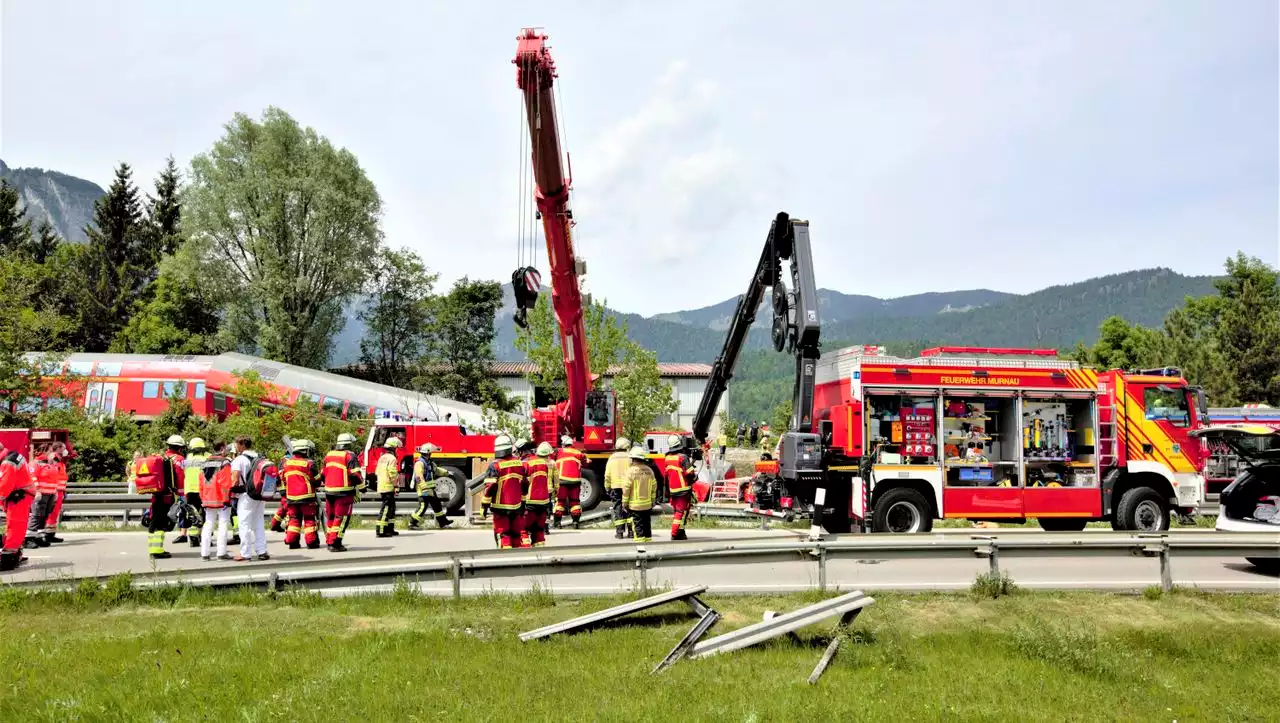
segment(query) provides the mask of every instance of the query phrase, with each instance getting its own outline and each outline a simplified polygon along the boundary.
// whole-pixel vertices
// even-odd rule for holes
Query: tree
[[[342,327],[344,305],[364,286],[373,259],[381,243],[381,199],[352,152],[337,148],[311,128],[303,128],[283,110],[270,106],[259,121],[237,113],[210,150],[193,158],[189,185],[185,193],[182,220],[189,243],[199,242],[213,274],[225,274],[232,284],[237,302],[230,306],[228,324],[239,347],[287,363],[322,369],[327,361],[333,337]]]
[[[147,243],[138,192],[132,181],[132,172],[128,164],[121,163],[106,196],[96,201],[93,222],[86,230],[88,237],[88,253],[77,288],[80,292],[76,304],[79,320],[79,344],[85,351],[98,352],[106,351],[115,335],[128,321],[134,305],[153,276],[156,260]]]
[[[529,315],[528,327],[517,334],[515,344],[535,366],[529,377],[530,382],[541,389],[553,399],[564,399],[567,395],[566,377],[559,332],[549,294],[541,294]],[[627,327],[608,312],[606,301],[588,303],[584,310],[584,324],[588,354],[588,366],[590,373],[602,377],[620,359],[627,343]]]
[[[1223,298],[1214,296],[1195,298],[1188,298],[1184,306],[1171,310],[1163,324],[1168,363],[1180,369],[1191,383],[1201,385],[1217,406],[1230,406],[1239,403],[1234,381],[1218,342],[1217,333]]]
[[[155,196],[148,196],[147,209],[148,231],[151,237],[149,243],[158,263],[160,257],[174,255],[182,243],[180,185],[179,172],[172,156],[166,158],[166,164],[155,181]]]
[[[0,179],[0,253],[8,254],[25,252],[31,246],[31,225],[25,217],[20,201],[20,195],[17,189],[9,184],[8,179]]]
[[[1157,367],[1166,364],[1165,342],[1161,332],[1138,325],[1130,325],[1123,317],[1113,316],[1101,322],[1098,342],[1092,348],[1078,345],[1075,352],[1077,360],[1104,369],[1128,369]]]
[[[465,277],[458,280],[447,295],[436,297],[432,305],[428,350],[432,363],[423,365],[413,384],[422,391],[473,404],[490,406],[503,410],[510,409],[512,404],[490,373],[493,358],[494,320],[502,301],[502,288],[497,282],[472,281]]]
[[[50,310],[36,297],[42,269],[22,259],[7,254],[0,257],[0,386],[6,402],[0,405],[0,422],[10,424],[8,400],[20,401],[25,398],[46,391],[46,383],[41,374],[41,360],[27,359],[25,351],[50,348],[52,340],[62,329],[66,321]]]
[[[1227,276],[1214,282],[1221,297],[1217,328],[1217,342],[1231,376],[1234,380],[1240,400],[1244,402],[1264,402],[1280,406],[1280,282],[1277,271],[1258,259],[1239,254],[1226,262]]]
[[[177,256],[166,258],[161,264],[159,275],[147,300],[138,307],[122,330],[115,337],[110,347],[113,352],[155,354],[216,354],[226,350],[226,341],[219,335],[221,299],[215,286],[202,282],[197,266],[191,262],[190,254],[180,251]]]
[[[32,259],[38,264],[44,264],[54,255],[62,240],[49,220],[45,219],[39,225],[30,245]]]
[[[432,291],[438,275],[429,272],[420,257],[412,251],[388,251],[377,258],[369,289],[369,301],[359,315],[366,327],[364,338],[360,341],[361,361],[371,380],[403,389],[409,383],[412,369],[420,362],[429,340],[429,325],[432,307]]]
[[[790,430],[792,421],[793,411],[793,400],[789,399],[775,406],[772,412],[770,419],[770,430],[774,441],[781,437],[782,434]]]
[[[672,414],[678,408],[672,386],[662,381],[656,354],[628,341],[624,345],[622,361],[617,375],[613,377],[611,385],[616,394],[619,408],[618,419],[623,435],[632,440],[640,440],[657,418]]]

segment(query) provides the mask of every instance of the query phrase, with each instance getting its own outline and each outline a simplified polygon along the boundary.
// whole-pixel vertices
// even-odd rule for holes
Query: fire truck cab
[[[1117,530],[1156,531],[1168,529],[1171,513],[1191,513],[1204,502],[1204,447],[1188,434],[1203,423],[1207,407],[1203,393],[1187,384],[1176,369],[1099,372],[1058,356],[1056,350],[938,347],[909,360],[888,356],[882,347],[860,346],[823,354],[817,365],[814,410],[825,449],[823,471],[829,530],[861,521],[875,531],[928,532],[934,519],[961,518],[977,521],[1024,522],[1034,517],[1045,530],[1081,530],[1088,521],[1106,520]]]
[[[433,460],[449,472],[448,478],[437,480],[436,493],[449,512],[458,510],[464,505],[467,484],[475,460],[489,460],[493,459],[495,435],[472,434],[464,425],[435,422],[408,421],[393,417],[375,419],[368,433],[360,460],[367,479],[372,479],[378,461],[387,449],[385,443],[393,435],[401,439],[401,446],[395,450],[399,469],[411,469],[410,464],[419,456],[417,450],[426,443],[431,443],[443,450],[433,454]]]

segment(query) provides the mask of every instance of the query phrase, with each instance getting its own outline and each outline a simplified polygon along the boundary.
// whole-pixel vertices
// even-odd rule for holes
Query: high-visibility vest
[[[534,457],[525,463],[528,483],[528,492],[525,497],[526,504],[537,507],[549,505],[551,498],[550,459],[542,457]]]
[[[497,460],[492,466],[497,476],[497,481],[494,489],[492,507],[501,510],[514,510],[519,509],[523,502],[526,482],[526,470],[524,462],[517,458]]]
[[[199,493],[203,479],[202,471],[204,465],[208,458],[206,455],[201,455],[193,454],[186,457],[181,465],[184,473],[183,482],[183,493],[188,494]]]
[[[392,451],[386,451],[379,459],[375,469],[377,484],[377,493],[395,492],[396,488],[398,475],[398,464],[396,456]]]
[[[633,461],[627,469],[623,491],[623,504],[629,509],[642,511],[652,509],[654,503],[657,483],[654,473],[645,462]]]
[[[692,489],[685,469],[686,459],[683,454],[668,454],[665,458],[665,475],[670,494],[674,495],[686,493]]]
[[[27,464],[20,454],[6,450],[0,447],[0,504],[3,504],[5,498],[17,490],[35,492],[35,481]]]
[[[433,494],[436,486],[436,480],[449,474],[445,469],[420,456],[414,463],[412,476],[415,490],[419,495],[426,495]]]
[[[282,466],[281,473],[284,482],[286,498],[291,502],[308,502],[315,501],[314,476],[314,469],[310,460],[297,457],[292,457],[285,460]]]
[[[231,489],[233,485],[233,476],[229,460],[223,459],[215,459],[206,465],[206,473],[202,478],[200,488],[201,507],[212,509],[219,509],[227,506],[230,501]]]
[[[44,458],[37,458],[32,464],[32,476],[34,477],[36,492],[43,494],[54,494],[59,491],[58,478],[59,472],[57,463]]]
[[[324,458],[322,475],[325,494],[341,494],[353,492],[356,487],[356,477],[353,471],[358,465],[356,455],[349,450],[333,450],[328,452]]]
[[[560,484],[575,484],[581,482],[581,470],[584,456],[583,452],[573,447],[566,447],[561,449],[557,460],[558,479]]]
[[[612,454],[606,464],[604,478],[605,489],[623,489],[625,477],[631,461],[628,453],[624,451],[617,451]]]

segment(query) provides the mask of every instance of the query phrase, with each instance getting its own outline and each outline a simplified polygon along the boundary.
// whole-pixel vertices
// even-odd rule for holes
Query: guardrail
[[[640,590],[649,590],[649,572],[666,567],[743,563],[813,564],[817,590],[827,590],[827,567],[830,560],[937,559],[988,558],[991,572],[1000,573],[1000,560],[1015,557],[1073,556],[1077,557],[1142,556],[1159,559],[1159,585],[1171,591],[1173,557],[1224,556],[1280,559],[1280,545],[1274,535],[1243,533],[1175,536],[1139,535],[1116,537],[971,538],[855,537],[813,541],[745,540],[715,543],[662,543],[623,549],[616,545],[433,553],[292,562],[279,562],[214,570],[180,570],[149,573],[134,579],[143,586],[181,584],[215,587],[257,586],[274,590],[285,584],[312,589],[387,585],[403,578],[415,583],[450,581],[454,598],[460,597],[463,579],[494,579],[597,572],[633,572]],[[24,581],[11,584],[22,586],[75,586],[82,578],[61,578],[49,581]],[[94,579],[105,581],[106,576],[90,576]]]

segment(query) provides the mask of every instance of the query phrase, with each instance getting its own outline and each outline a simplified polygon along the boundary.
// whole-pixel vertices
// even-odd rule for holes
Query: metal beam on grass
[[[519,638],[523,642],[544,638],[555,634],[587,629],[618,618],[675,601],[686,600],[696,600],[696,595],[706,591],[709,586],[702,585],[682,588],[651,596],[534,630],[520,634]],[[688,603],[696,610],[707,607],[698,600],[696,605],[692,602]]]
[[[845,625],[853,621],[858,611],[874,603],[874,599],[866,596],[862,591],[855,591],[812,605],[697,643],[689,652],[687,657],[694,659],[733,651],[752,646],[816,623],[831,617],[842,616]]]

